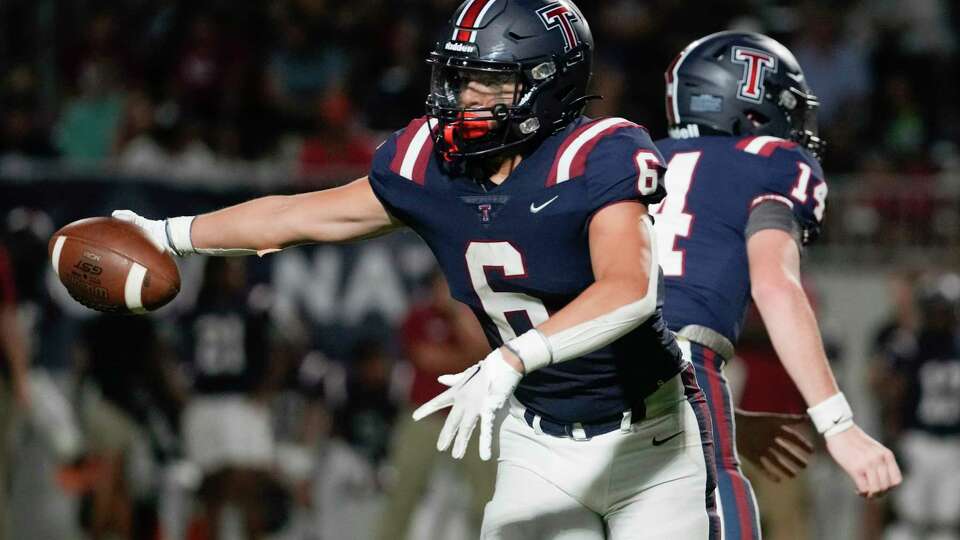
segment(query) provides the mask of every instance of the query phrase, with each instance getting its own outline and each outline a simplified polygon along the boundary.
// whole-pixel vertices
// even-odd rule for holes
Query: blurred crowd
[[[475,459],[456,463],[433,451],[438,419],[410,423],[408,412],[440,391],[434,376],[473,363],[487,347],[471,315],[452,304],[441,278],[426,272],[409,308],[390,326],[344,336],[350,346],[326,351],[309,319],[277,319],[276,296],[256,263],[210,258],[203,266],[196,302],[167,316],[144,318],[93,317],[79,322],[48,298],[46,244],[55,224],[42,212],[19,209],[4,216],[0,265],[0,433],[10,448],[0,463],[0,538],[330,539],[365,538],[470,538],[492,480],[491,466]],[[159,0],[10,0],[0,3],[0,185],[54,171],[107,176],[123,191],[128,177],[221,186],[261,184],[299,189],[335,183],[363,174],[378,142],[422,112],[429,77],[424,59],[434,34],[456,6],[456,0],[377,1],[261,0],[247,2]],[[664,136],[663,69],[685,43],[726,27],[769,32],[793,48],[821,102],[820,127],[830,143],[824,168],[832,175],[826,246],[841,250],[832,262],[859,260],[856,249],[880,238],[896,248],[891,253],[916,265],[933,258],[932,246],[960,246],[960,11],[948,0],[874,0],[790,3],[749,0],[711,2],[709,18],[698,15],[697,1],[581,1],[597,42],[594,89],[606,99],[592,104],[590,114],[627,116]],[[909,474],[903,497],[872,507],[863,517],[862,538],[919,538],[917,530],[955,539],[960,480],[947,474],[960,462],[960,351],[950,352],[960,289],[955,277],[916,273],[896,278],[887,295],[895,308],[870,345],[871,403],[878,403],[887,443],[900,449]],[[741,406],[757,410],[802,412],[802,404],[757,325],[749,325],[740,348]],[[757,479],[769,538],[828,537],[807,519],[815,506],[807,480],[774,486]],[[932,462],[937,482],[920,465],[911,483],[911,463]],[[910,506],[908,498],[935,503]],[[943,267],[960,262],[940,256]]]
[[[10,0],[0,4],[0,177],[18,180],[93,174],[216,187],[251,186],[261,189],[305,189],[339,183],[365,174],[374,149],[390,133],[422,113],[429,77],[425,55],[458,0],[383,1],[259,0],[245,2],[161,0],[94,1]],[[593,90],[605,98],[590,105],[588,115],[622,115],[649,127],[654,137],[665,136],[663,70],[682,47],[702,35],[728,28],[766,32],[793,48],[821,102],[819,125],[829,144],[824,164],[831,181],[831,205],[840,208],[826,223],[825,237],[849,249],[871,243],[906,249],[914,245],[960,246],[960,109],[960,13],[949,0],[862,0],[789,2],[729,0],[710,2],[710,17],[693,16],[697,1],[618,0],[582,3],[597,44]]]
[[[361,323],[342,337],[349,345],[335,350],[318,345],[316,324],[277,309],[278,277],[262,278],[263,263],[242,258],[200,258],[196,301],[149,317],[71,314],[62,302],[52,300],[44,245],[53,225],[43,212],[15,209],[5,217],[0,251],[0,441],[0,538],[200,540],[222,539],[331,540],[348,539],[475,539],[484,503],[492,494],[496,464],[481,461],[474,446],[460,462],[434,450],[443,416],[412,422],[411,411],[444,390],[436,375],[463,369],[488,352],[488,345],[471,311],[453,300],[438,271],[424,271],[396,323]],[[810,470],[789,482],[773,482],[751,463],[743,464],[756,487],[766,539],[847,538],[907,540],[960,538],[960,274],[914,266],[903,271],[855,277],[855,282],[873,281],[879,298],[862,297],[851,308],[872,323],[859,335],[861,353],[851,354],[850,324],[835,325],[829,316],[823,319],[826,349],[841,378],[855,375],[864,394],[857,407],[866,426],[897,452],[907,480],[894,496],[862,508],[849,502],[853,491],[819,450]],[[779,362],[757,313],[749,314],[735,360],[726,368],[740,410],[802,415],[805,403]],[[805,284],[818,312],[830,298],[811,281]],[[818,440],[801,415],[797,429]],[[55,361],[58,341],[67,358]],[[847,378],[843,387],[857,389],[856,381]]]
[[[85,1],[13,0],[0,4],[0,107],[4,111],[0,150],[9,171],[19,157],[58,159],[74,166],[114,166],[129,174],[230,180],[261,176],[286,179],[338,180],[364,169],[377,142],[422,112],[428,79],[424,57],[457,0],[418,0],[409,2],[300,0],[234,2],[162,0]],[[820,122],[830,146],[826,168],[834,174],[863,171],[881,188],[887,172],[930,177],[959,167],[957,145],[960,122],[958,32],[960,15],[948,0],[855,0],[794,3],[726,0],[711,3],[710,17],[693,16],[697,2],[619,0],[581,5],[592,25],[597,51],[594,85],[605,101],[593,104],[590,114],[619,114],[649,126],[655,137],[664,135],[663,70],[683,46],[701,35],[729,27],[767,32],[793,48],[821,100]]]

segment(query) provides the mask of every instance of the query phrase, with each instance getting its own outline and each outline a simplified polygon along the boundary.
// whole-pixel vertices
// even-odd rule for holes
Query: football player
[[[886,538],[901,540],[925,538],[956,540],[960,537],[960,333],[957,328],[960,305],[960,276],[950,273],[929,279],[921,285],[918,297],[922,320],[916,335],[907,333],[890,342],[883,352],[886,362],[882,384],[886,404],[897,411],[895,424],[903,428],[898,446],[906,465],[906,477],[903,486],[894,499],[897,521],[891,526]]]
[[[499,461],[495,494],[484,510],[483,537],[520,539],[709,538],[717,529],[713,456],[704,398],[661,316],[661,284],[652,226],[646,207],[663,199],[663,162],[646,130],[622,118],[591,119],[581,116],[592,66],[593,40],[585,18],[572,2],[536,0],[467,0],[458,9],[428,59],[433,69],[426,116],[412,121],[378,148],[369,175],[341,188],[307,194],[261,198],[209,214],[153,221],[123,210],[114,215],[138,224],[175,254],[237,255],[268,252],[303,243],[345,241],[378,236],[407,226],[421,236],[435,254],[455,298],[471,307],[495,350],[464,372],[440,378],[451,388],[416,410],[417,419],[451,406],[436,447],[461,458],[477,426],[481,457],[490,459],[497,441]]]
[[[874,497],[901,483],[901,475],[892,453],[856,426],[850,406],[835,381],[825,355],[815,316],[801,286],[799,265],[802,247],[816,238],[826,205],[827,187],[818,157],[823,145],[814,122],[817,103],[792,52],[773,39],[756,33],[720,32],[690,43],[668,67],[666,102],[670,138],[656,143],[668,162],[666,178],[667,198],[650,209],[655,218],[666,291],[664,314],[696,368],[696,376],[708,399],[715,435],[720,505],[724,538],[760,538],[759,523],[752,488],[738,465],[730,391],[721,368],[732,356],[748,301],[753,298],[783,365],[809,406],[808,413],[818,431],[825,436],[829,453],[853,480],[859,494]],[[774,452],[766,457],[788,468],[791,455]]]

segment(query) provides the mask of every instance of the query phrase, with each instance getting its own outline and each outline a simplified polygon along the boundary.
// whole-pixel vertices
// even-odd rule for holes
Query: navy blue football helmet
[[[587,21],[577,7],[570,0],[467,0],[457,10],[427,59],[432,66],[431,89],[426,102],[426,114],[439,125],[434,131],[436,151],[448,162],[497,156],[508,150],[519,152],[564,127],[581,114],[588,97],[586,93],[591,74],[593,41]],[[482,106],[464,102],[464,92],[468,87],[486,89],[499,95],[492,105]]]
[[[666,72],[666,110],[671,136],[677,138],[715,134],[739,136],[754,135],[770,135],[798,142],[819,159],[826,143],[818,134],[815,111],[820,103],[809,87],[797,60],[787,48],[772,38],[758,33],[727,31],[709,35],[688,45],[669,66]]]

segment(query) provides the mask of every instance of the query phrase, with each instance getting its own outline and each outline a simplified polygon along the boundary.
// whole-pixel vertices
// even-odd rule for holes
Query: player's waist
[[[681,371],[664,382],[654,391],[632,407],[610,416],[584,422],[563,422],[548,418],[533,411],[525,406],[515,397],[510,397],[509,410],[510,414],[523,421],[533,428],[536,433],[579,440],[584,440],[616,430],[630,431],[633,424],[642,420],[656,417],[673,411],[686,396]]]
[[[676,332],[677,337],[700,345],[710,349],[723,358],[724,362],[727,362],[733,358],[735,349],[733,343],[727,338],[720,333],[708,327],[700,325],[686,325]]]

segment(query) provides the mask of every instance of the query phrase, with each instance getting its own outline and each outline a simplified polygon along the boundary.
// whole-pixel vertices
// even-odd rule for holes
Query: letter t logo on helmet
[[[739,98],[755,103],[761,103],[763,99],[764,79],[767,69],[773,73],[777,73],[777,59],[770,54],[757,50],[744,47],[736,46],[732,48],[731,62],[743,65],[743,76],[740,81],[738,93]]]

